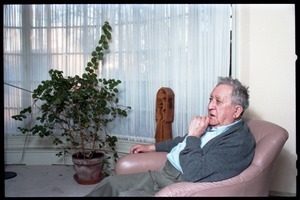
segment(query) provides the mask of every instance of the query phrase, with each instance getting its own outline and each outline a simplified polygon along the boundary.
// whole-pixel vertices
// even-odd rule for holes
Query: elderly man
[[[164,167],[160,172],[152,171],[141,173],[111,176],[106,178],[98,184],[92,192],[87,196],[128,196],[131,194],[140,194],[152,196],[162,188],[173,183],[182,181],[197,182],[208,182],[224,180],[239,174],[250,164],[254,156],[255,146],[255,140],[247,125],[242,118],[243,113],[249,107],[249,97],[248,88],[244,86],[236,79],[229,77],[219,77],[218,83],[210,94],[210,100],[208,106],[208,114],[205,116],[194,116],[189,126],[188,133],[182,137],[178,137],[162,142],[146,145],[136,145],[131,148],[130,153],[137,153],[153,151],[167,151],[167,161]]]

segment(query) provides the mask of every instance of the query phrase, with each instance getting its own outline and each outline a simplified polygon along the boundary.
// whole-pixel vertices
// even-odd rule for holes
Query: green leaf
[[[91,55],[94,56],[98,55],[97,54],[96,50],[95,52],[94,50]]]
[[[97,52],[101,52],[102,48],[98,46],[97,45],[96,50]]]
[[[110,115],[111,110],[109,108],[105,108],[104,110],[104,114],[108,115],[109,113]]]
[[[54,105],[61,104],[61,99],[59,97],[55,99],[53,103]]]

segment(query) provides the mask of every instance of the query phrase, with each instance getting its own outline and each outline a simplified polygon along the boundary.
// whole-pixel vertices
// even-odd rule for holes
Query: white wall
[[[296,194],[296,177],[297,173],[296,166],[296,132],[295,75],[295,64],[296,60],[295,49],[295,8],[293,4],[269,4],[265,5],[261,4],[243,4],[235,6],[234,14],[236,15],[236,20],[234,25],[236,42],[234,45],[234,56],[233,63],[235,76],[242,82],[249,86],[250,94],[250,106],[245,117],[255,117],[275,123],[285,128],[289,133],[289,138],[277,160],[275,167],[274,177],[271,186],[272,193],[279,193]]]

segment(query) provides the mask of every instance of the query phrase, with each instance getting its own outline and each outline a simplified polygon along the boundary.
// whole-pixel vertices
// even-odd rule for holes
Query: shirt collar
[[[221,132],[226,129],[227,129],[235,124],[236,124],[242,120],[240,119],[228,125],[222,126],[213,127],[209,126],[207,127],[206,131],[213,132],[215,131],[220,132],[221,130]]]

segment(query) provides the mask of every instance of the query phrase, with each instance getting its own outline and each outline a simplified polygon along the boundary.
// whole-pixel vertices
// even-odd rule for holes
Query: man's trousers
[[[181,173],[176,169],[172,165],[168,160],[163,169],[159,171],[150,171],[141,173],[129,174],[123,174],[111,176],[105,178],[86,196],[99,196],[97,197],[104,196],[154,196],[156,192],[157,192],[164,187],[173,183],[180,182],[184,181]]]

